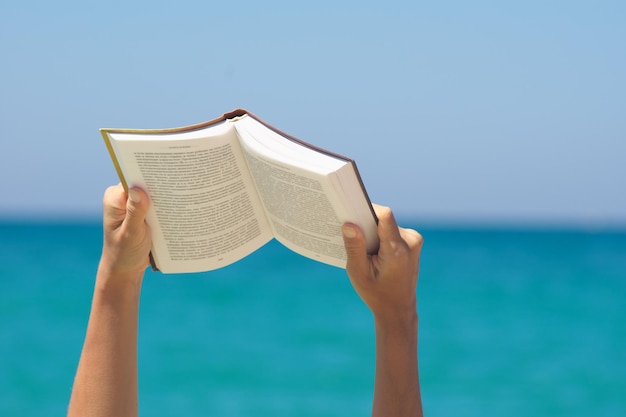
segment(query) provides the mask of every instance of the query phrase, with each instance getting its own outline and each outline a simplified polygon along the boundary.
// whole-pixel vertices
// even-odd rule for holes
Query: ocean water
[[[427,416],[551,416],[626,416],[626,232],[425,228],[414,225],[425,237],[418,290],[420,324],[419,355],[423,405]],[[374,367],[374,336],[371,316],[352,289],[344,271],[303,259],[273,242],[236,265],[210,273],[187,275],[165,275],[149,272],[144,281],[141,305],[139,344],[140,412],[141,416],[366,416],[370,414]],[[94,278],[101,247],[100,224],[6,223],[0,224],[0,416],[44,416],[65,414],[86,325]]]

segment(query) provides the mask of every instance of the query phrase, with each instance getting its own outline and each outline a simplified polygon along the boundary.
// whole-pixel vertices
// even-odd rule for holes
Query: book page
[[[363,223],[359,218],[355,218],[355,211],[349,202],[337,176],[337,172],[353,172],[350,161],[323,154],[289,141],[250,118],[241,118],[235,122],[246,159],[276,238],[286,246],[298,253],[321,262],[344,268],[347,259],[340,227],[345,222]],[[369,226],[373,225],[375,234],[376,225],[367,200],[363,198],[356,200],[360,206],[360,211],[370,216],[366,220]],[[363,193],[357,183],[358,192]]]
[[[250,169],[253,174],[257,188],[263,202],[275,235],[276,239],[294,251],[310,258],[337,266],[345,267],[346,255],[341,234],[342,217],[346,217],[338,212],[329,199],[322,183],[322,179],[270,161],[254,153],[244,146],[244,150]]]
[[[162,134],[138,135],[123,133],[110,133],[111,142],[128,185],[141,187],[147,191],[151,200],[151,208],[147,219],[153,234],[153,257],[158,268],[163,272],[194,272],[210,270],[225,266],[246,256],[270,240],[272,235],[250,176],[241,150],[230,122],[226,122],[217,129],[213,128],[204,133],[190,132],[179,134]]]

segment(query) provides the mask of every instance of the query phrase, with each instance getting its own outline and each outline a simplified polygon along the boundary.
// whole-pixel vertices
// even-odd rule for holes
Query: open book
[[[359,225],[365,233],[369,253],[377,252],[378,245],[376,217],[354,162],[350,159],[316,147],[283,133],[245,110],[239,109],[207,122],[180,128],[152,130],[140,129],[100,129],[124,188],[138,186],[147,192],[151,200],[147,221],[152,231],[153,244],[151,254],[153,267],[165,273],[198,272],[221,268],[245,257],[274,238],[293,251],[309,258],[338,267],[346,267],[346,256],[341,233],[342,223],[349,222]]]

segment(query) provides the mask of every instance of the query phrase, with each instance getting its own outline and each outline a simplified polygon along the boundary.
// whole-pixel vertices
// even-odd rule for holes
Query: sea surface
[[[426,416],[517,417],[626,416],[626,232],[551,229],[422,227],[414,225],[425,237],[418,290],[420,375],[424,408]],[[187,275],[170,275],[148,272],[143,284],[139,341],[140,416],[258,416],[369,416],[372,396],[375,352],[372,316],[352,289],[343,270],[304,259],[273,242],[246,259],[216,272]],[[102,236],[99,223],[16,223],[0,222],[0,416],[64,416],[85,331]]]

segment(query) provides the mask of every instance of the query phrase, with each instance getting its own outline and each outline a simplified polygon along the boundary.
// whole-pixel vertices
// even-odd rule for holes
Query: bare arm
[[[150,231],[144,220],[148,207],[148,197],[139,190],[131,191],[132,200],[127,198],[122,185],[108,188],[104,196],[104,242],[102,255],[98,269],[86,336],[75,379],[69,406],[68,417],[84,416],[97,417],[115,417],[138,416],[137,353],[137,338],[140,291],[144,272],[148,264],[148,256],[151,244]]]
[[[348,256],[347,271],[353,286],[356,291],[373,313],[376,336],[376,371],[372,417],[414,417],[423,416],[419,380],[417,355],[418,325],[416,291],[420,251],[424,240],[415,230],[399,228],[390,209],[385,207],[375,206],[379,219],[378,232],[380,240],[379,254],[367,256],[364,236],[359,228],[350,224],[344,225],[344,240]]]

